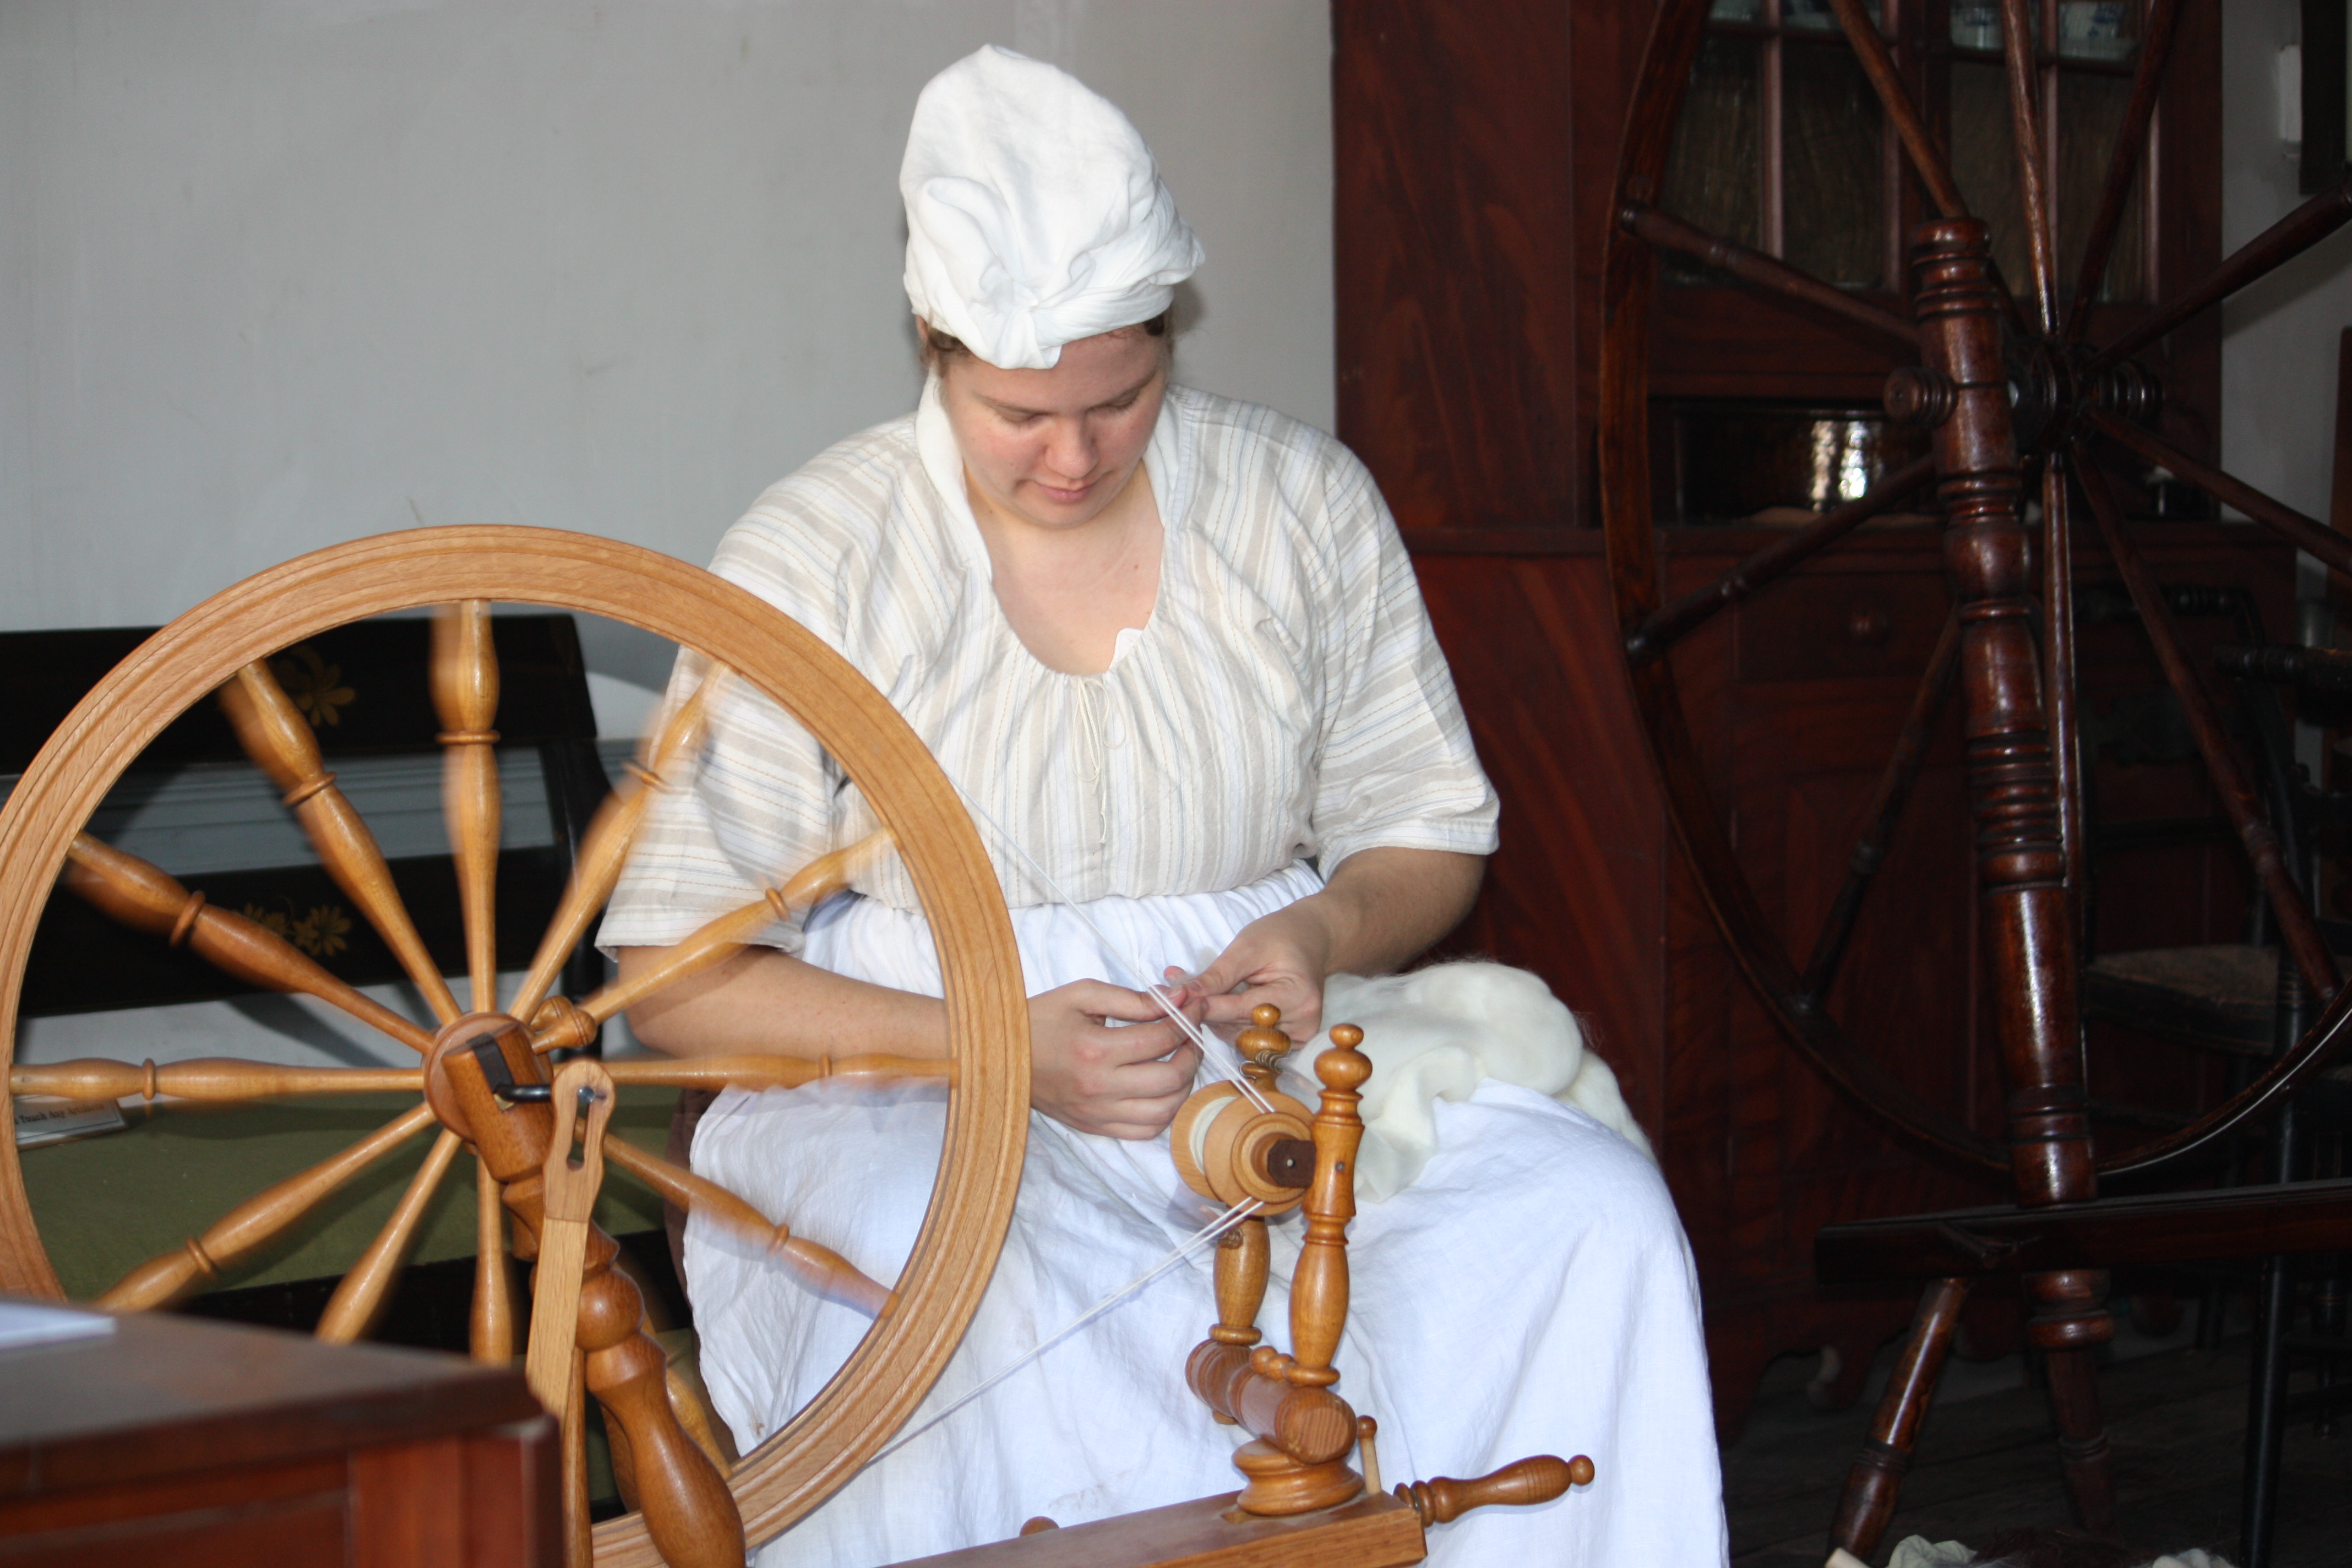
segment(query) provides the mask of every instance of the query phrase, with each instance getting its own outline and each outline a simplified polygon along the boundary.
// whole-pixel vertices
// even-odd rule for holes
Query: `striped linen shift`
[[[1491,853],[1497,802],[1483,773],[1394,523],[1364,467],[1333,437],[1264,407],[1181,387],[1170,390],[1144,458],[1165,534],[1158,599],[1146,626],[1122,634],[1110,668],[1094,677],[1056,672],[1032,656],[1003,615],[935,380],[914,413],[840,443],[765,493],[724,538],[712,569],[785,611],[838,649],[896,705],[971,800],[1052,877],[1050,891],[982,824],[1009,904],[1228,891],[1312,858],[1326,870],[1372,846]],[[650,814],[600,934],[605,947],[667,943],[878,826],[854,784],[804,731],[767,700],[737,685],[716,705],[695,787],[667,792]],[[856,890],[902,910],[919,907],[911,881],[894,857],[860,876]],[[779,923],[761,940],[797,952],[801,932]],[[674,704],[697,679],[684,658],[669,696]]]

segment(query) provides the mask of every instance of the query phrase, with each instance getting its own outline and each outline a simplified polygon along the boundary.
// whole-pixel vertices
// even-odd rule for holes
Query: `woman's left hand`
[[[1321,1027],[1324,982],[1334,973],[1375,973],[1389,972],[1410,961],[1455,925],[1471,908],[1483,873],[1484,858],[1442,851],[1382,847],[1361,850],[1339,863],[1322,889],[1249,923],[1198,977],[1169,969],[1171,982],[1187,984],[1186,1003],[1197,996],[1204,1003],[1206,1023],[1230,1039],[1260,1003],[1281,1008],[1283,1029],[1297,1041],[1310,1041]]]
[[[1167,972],[1172,984],[1190,984],[1187,998],[1202,996],[1207,1025],[1229,1039],[1246,1023],[1256,1005],[1270,1003],[1281,1010],[1283,1029],[1301,1043],[1312,1039],[1319,1028],[1324,983],[1332,970],[1333,934],[1316,895],[1295,902],[1247,924],[1214,962],[1195,977],[1172,968]]]

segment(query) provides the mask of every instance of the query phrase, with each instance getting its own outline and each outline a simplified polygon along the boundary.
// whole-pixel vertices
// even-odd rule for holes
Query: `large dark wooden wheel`
[[[1716,920],[1748,981],[1790,1041],[1854,1103],[1942,1156],[1990,1172],[2012,1171],[2026,1203],[2090,1196],[2095,1173],[2145,1173],[2208,1147],[2274,1106],[2326,1064],[2346,1029],[2339,977],[2208,689],[2192,665],[2102,467],[2118,454],[2164,468],[2340,571],[2352,565],[2352,546],[2331,530],[2182,450],[2158,432],[2163,371],[2134,357],[2352,219],[2352,184],[2324,193],[2104,344],[2086,331],[2142,164],[2183,0],[2153,0],[2145,12],[2131,95],[2074,278],[2059,276],[2038,91],[2047,59],[2030,46],[2042,8],[2004,0],[2006,68],[2025,276],[2005,281],[1992,260],[1997,237],[1968,210],[1938,140],[1905,85],[1904,62],[1859,0],[1834,0],[1837,21],[1898,138],[1930,217],[1911,230],[1909,316],[1688,222],[1658,205],[1710,0],[1666,0],[1657,21],[1628,124],[1606,253],[1599,458],[1606,538],[1625,656],[1676,829]],[[2087,516],[2130,595],[2305,984],[2328,1005],[2315,1028],[2243,1090],[2179,1128],[2119,1152],[2094,1156],[2084,1111],[2076,994],[2084,846],[2076,746],[2071,574],[2075,532]],[[1816,931],[1779,930],[1768,917],[1694,745],[1675,679],[1675,645],[1725,608],[1750,599],[1930,489],[1940,503],[1954,615],[1928,658],[1830,913]],[[1743,561],[1706,589],[1665,597],[1651,479],[1650,367],[1660,259],[1672,257],[1727,273],[1750,288],[1863,329],[1916,356],[1886,380],[1887,412],[1928,433],[1933,450]],[[1888,1066],[1903,1042],[1854,1037],[1836,1016],[1836,982],[1939,716],[1953,707],[1964,723],[1983,933],[2012,1100],[2007,1140],[1990,1138],[1906,1085]],[[2043,528],[2030,536],[2020,512],[2029,494],[2040,500]]]
[[[100,1299],[114,1310],[169,1306],[299,1224],[353,1175],[431,1129],[438,1135],[391,1220],[342,1282],[320,1329],[323,1338],[353,1339],[379,1311],[428,1205],[462,1150],[472,1149],[482,1196],[473,1352],[503,1365],[519,1349],[500,1201],[527,1237],[539,1230],[554,1110],[498,1086],[546,1084],[551,1051],[577,1045],[649,987],[635,982],[572,1000],[550,994],[564,962],[608,898],[650,791],[691,771],[702,716],[693,702],[667,721],[642,789],[615,796],[584,840],[572,882],[518,994],[499,998],[493,921],[498,840],[497,666],[487,621],[492,600],[588,612],[658,634],[724,667],[705,692],[740,680],[784,707],[855,776],[919,891],[940,955],[952,1043],[945,1146],[927,1221],[894,1287],[885,1288],[721,1190],[608,1139],[607,1168],[743,1229],[814,1288],[865,1305],[877,1321],[837,1375],[790,1424],[725,1474],[674,1415],[660,1350],[640,1334],[637,1299],[601,1231],[589,1233],[573,1373],[627,1440],[645,1510],[596,1527],[593,1552],[599,1564],[741,1563],[741,1526],[761,1542],[797,1520],[857,1470],[909,1414],[952,1352],[990,1276],[1019,1180],[1027,1115],[1027,1015],[1017,954],[994,871],[950,784],[887,700],[819,639],[753,596],[704,572],[636,547],[539,529],[427,530],[361,541],[292,561],[216,595],[150,638],[90,693],[38,755],[0,812],[0,1044],[8,1092],[264,1100],[350,1090],[405,1090],[415,1103],[343,1152],[252,1196],[190,1241],[132,1271]],[[327,867],[397,954],[439,1025],[425,1027],[342,984],[279,936],[90,837],[83,826],[118,777],[174,717],[217,693],[255,760],[284,791]],[[256,1062],[14,1064],[17,1003],[35,930],[55,885],[249,982],[316,996],[415,1050],[418,1065],[387,1068],[291,1068]],[[269,670],[272,653],[344,622],[422,606],[441,606],[433,672],[473,994],[463,1008],[419,941],[373,838],[322,768],[306,723]],[[809,902],[845,878],[838,855],[804,868],[779,868],[768,899],[709,923],[651,972],[659,983],[724,959],[771,922],[776,908]],[[885,1058],[705,1060],[615,1064],[616,1079],[659,1084],[793,1083],[833,1068],[939,1078],[943,1065]],[[0,1289],[61,1298],[13,1142],[0,1144]],[[586,1544],[575,1421],[569,1422],[568,1521]]]

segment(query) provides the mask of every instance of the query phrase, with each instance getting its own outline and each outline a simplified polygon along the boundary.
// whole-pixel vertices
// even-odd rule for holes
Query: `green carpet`
[[[118,1132],[20,1152],[28,1200],[50,1258],[71,1299],[94,1298],[140,1263],[182,1244],[262,1190],[336,1153],[416,1103],[414,1095],[384,1094],[294,1099],[226,1108],[173,1102],[147,1111],[125,1110],[131,1125]],[[229,1289],[339,1275],[346,1271],[387,1219],[434,1138],[429,1127],[343,1186],[304,1218],[241,1264],[226,1270],[216,1288]],[[475,1251],[474,1162],[462,1155],[445,1180],[412,1257],[421,1262],[470,1255]],[[675,1090],[625,1087],[609,1131],[656,1154],[664,1149]],[[610,1164],[595,1219],[610,1234],[659,1228],[660,1200]]]

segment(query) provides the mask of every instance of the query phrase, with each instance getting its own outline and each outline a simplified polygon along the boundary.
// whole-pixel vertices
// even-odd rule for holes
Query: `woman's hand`
[[[1471,908],[1483,873],[1483,858],[1441,851],[1375,847],[1350,856],[1338,866],[1322,889],[1253,921],[1195,978],[1171,968],[1170,979],[1187,984],[1186,1001],[1201,996],[1208,1024],[1230,1039],[1261,1002],[1280,1007],[1284,1030],[1296,1041],[1308,1042],[1320,1029],[1324,983],[1332,973],[1381,973],[1402,967],[1453,928]]]
[[[1192,1089],[1201,1053],[1148,994],[1098,981],[1078,981],[1031,997],[1032,1107],[1078,1131],[1132,1140],[1152,1139],[1169,1125]],[[1198,1022],[1198,1002],[1185,1010]]]
[[[1311,1041],[1320,1026],[1324,982],[1332,971],[1333,935],[1318,895],[1301,900],[1250,922],[1198,977],[1190,977],[1187,997],[1200,996],[1207,1024],[1229,1039],[1248,1021],[1253,1008],[1268,1002],[1282,1010],[1282,1027],[1295,1041]],[[1171,984],[1188,980],[1179,970],[1169,970]]]

